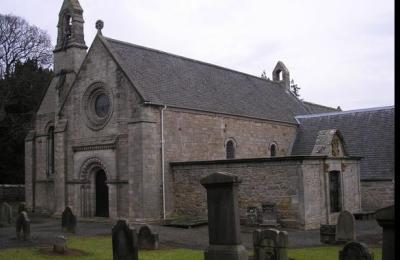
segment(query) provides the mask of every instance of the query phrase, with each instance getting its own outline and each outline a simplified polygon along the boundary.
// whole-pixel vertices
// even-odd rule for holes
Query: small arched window
[[[226,158],[229,159],[234,159],[235,157],[235,145],[233,141],[231,140],[229,140],[226,144]]]
[[[64,29],[65,37],[66,39],[70,39],[72,34],[72,18],[69,14],[65,15],[65,25]]]
[[[48,129],[47,142],[47,171],[50,175],[54,173],[54,127],[52,126]]]
[[[275,157],[276,155],[277,149],[276,144],[271,144],[270,149],[270,155],[271,157]]]

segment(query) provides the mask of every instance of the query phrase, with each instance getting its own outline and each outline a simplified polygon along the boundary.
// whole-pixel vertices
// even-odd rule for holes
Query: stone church
[[[261,78],[211,64],[105,37],[102,33],[103,21],[96,22],[97,34],[89,49],[84,41],[83,12],[78,0],[64,0],[59,15],[57,44],[54,50],[54,76],[38,108],[33,128],[25,139],[25,169],[26,203],[31,210],[58,215],[68,204],[79,217],[125,217],[132,221],[151,222],[179,215],[190,216],[202,216],[206,215],[205,192],[199,182],[199,178],[216,171],[226,171],[241,176],[239,203],[241,217],[246,217],[247,207],[258,207],[267,202],[277,204],[278,219],[282,225],[304,228],[312,228],[335,221],[339,211],[345,209],[355,213],[361,211],[360,154],[349,153],[349,143],[339,126],[314,128],[311,136],[305,136],[301,123],[307,115],[345,113],[339,110],[300,100],[290,92],[290,71],[279,61],[272,73],[272,80]],[[304,138],[308,141],[305,145],[299,138]]]

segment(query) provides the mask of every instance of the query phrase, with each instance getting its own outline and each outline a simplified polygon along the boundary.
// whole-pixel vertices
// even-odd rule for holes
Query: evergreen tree
[[[269,80],[269,79],[266,74],[265,70],[264,69],[261,75],[261,78],[264,79]]]
[[[14,70],[6,78],[0,79],[0,167],[0,183],[24,183],[24,140],[28,132],[32,127],[32,122],[33,116],[36,111],[41,98],[47,88],[52,76],[52,71],[39,67],[37,61],[29,59],[24,62],[16,62]]]
[[[294,80],[292,79],[290,83],[290,90],[298,99],[300,96],[299,92],[300,88],[297,84],[294,84]]]

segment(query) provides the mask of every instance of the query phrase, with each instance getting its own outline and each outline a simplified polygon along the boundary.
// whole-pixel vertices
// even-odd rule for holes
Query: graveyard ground
[[[0,259],[11,259],[15,260],[24,259],[54,259],[54,256],[43,256],[49,253],[47,248],[51,245],[54,236],[62,234],[61,229],[61,219],[32,217],[31,231],[32,237],[31,241],[18,241],[15,237],[15,226],[0,228]],[[160,250],[154,251],[141,251],[139,259],[146,260],[159,259],[165,260],[194,259],[203,259],[203,249],[208,245],[208,233],[207,226],[202,226],[189,229],[153,225],[152,230],[160,235]],[[112,259],[111,236],[111,228],[113,224],[106,221],[101,222],[87,222],[79,221],[76,235],[64,234],[69,237],[68,247],[72,249],[79,249],[85,252],[81,256],[79,251],[71,252],[76,255],[70,259]],[[320,243],[319,238],[319,230],[313,230],[305,231],[285,229],[289,235],[289,256],[295,260],[306,259],[337,259],[338,253],[342,246],[327,246]],[[357,240],[366,243],[375,255],[375,260],[380,259],[381,249],[382,230],[373,219],[367,221],[356,221]],[[250,252],[252,251],[252,233],[255,228],[241,226],[243,243]],[[58,257],[55,259],[64,259],[64,257]]]

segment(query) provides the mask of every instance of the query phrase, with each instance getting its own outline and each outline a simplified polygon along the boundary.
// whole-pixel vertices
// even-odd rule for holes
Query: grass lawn
[[[83,256],[47,256],[40,253],[38,249],[10,249],[0,250],[0,260],[23,260],[62,259],[102,260],[112,260],[112,252],[111,237],[92,237],[88,238],[80,237],[69,237],[68,248],[73,249],[79,249],[87,253]],[[140,251],[139,256],[140,260],[203,260],[203,251],[199,250],[177,249],[170,250]],[[338,252],[342,247],[334,246],[336,247],[318,247],[302,249],[289,249],[289,257],[298,260],[338,260]],[[375,260],[381,260],[381,249],[371,248],[375,255]]]

